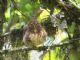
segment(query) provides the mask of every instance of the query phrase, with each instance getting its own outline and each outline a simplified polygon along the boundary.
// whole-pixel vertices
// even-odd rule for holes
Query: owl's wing
[[[24,44],[28,47],[34,47],[34,44],[31,40],[29,35],[31,34],[27,31],[26,31],[23,36],[23,40]]]

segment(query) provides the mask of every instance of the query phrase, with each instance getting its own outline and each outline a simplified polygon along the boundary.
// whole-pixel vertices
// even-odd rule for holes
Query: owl
[[[34,18],[32,20],[28,22],[28,24],[24,27],[23,36],[23,40],[24,44],[28,47],[36,47],[40,45],[44,45],[42,44],[46,41],[47,33],[46,31],[37,20],[38,19]]]

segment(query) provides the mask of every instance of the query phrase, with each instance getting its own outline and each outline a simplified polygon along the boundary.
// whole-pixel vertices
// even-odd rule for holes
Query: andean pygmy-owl
[[[37,20],[37,19],[33,17],[33,19],[26,25],[28,26],[25,26],[23,33],[23,40],[24,44],[28,47],[36,47],[42,44],[42,46],[45,41],[47,36],[47,32],[45,30]]]

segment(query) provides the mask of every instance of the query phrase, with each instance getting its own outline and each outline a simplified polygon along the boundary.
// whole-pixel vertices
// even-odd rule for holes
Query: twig
[[[50,47],[50,49],[63,46],[68,45],[66,46],[73,44],[73,41],[77,41],[80,40],[80,38],[75,38],[77,39],[71,39],[71,42],[70,40],[62,43],[53,45],[54,46],[42,46],[33,48],[25,47],[21,47],[10,49],[0,50],[0,53],[5,54],[6,51],[6,53],[11,52],[20,51],[27,50],[25,51],[37,50],[45,50],[49,48],[47,47]]]
[[[7,32],[1,35],[3,37],[10,35],[11,32]]]

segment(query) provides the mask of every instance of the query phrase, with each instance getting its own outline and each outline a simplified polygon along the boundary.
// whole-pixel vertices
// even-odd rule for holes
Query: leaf
[[[69,0],[73,5],[79,9],[80,9],[80,0]]]

